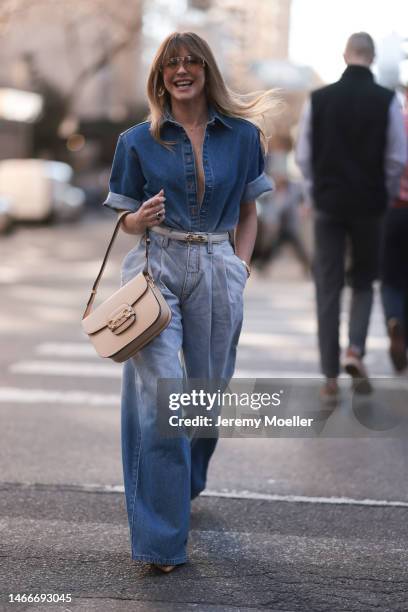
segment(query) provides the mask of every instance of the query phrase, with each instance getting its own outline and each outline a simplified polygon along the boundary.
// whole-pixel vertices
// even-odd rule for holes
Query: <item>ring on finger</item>
[[[158,221],[161,217],[161,212],[156,212],[156,217]]]

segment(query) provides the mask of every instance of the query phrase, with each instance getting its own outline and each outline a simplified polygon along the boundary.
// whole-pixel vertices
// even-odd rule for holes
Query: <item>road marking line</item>
[[[97,362],[93,363],[61,361],[62,362],[29,360],[14,363],[9,367],[9,371],[13,373],[24,374],[43,374],[53,376],[67,376],[120,378],[122,373],[122,368],[108,361],[104,363]],[[288,378],[301,379],[299,378],[320,379],[319,374],[308,372],[298,372],[292,371],[278,372],[270,370],[266,371],[237,369],[234,377],[255,379],[260,378],[276,378],[274,379]]]
[[[28,301],[28,300],[46,304],[53,303],[56,305],[61,304],[66,305],[70,305],[76,309],[77,306],[81,305],[84,291],[80,286],[72,287],[65,289],[61,287],[40,286],[24,284],[20,284],[9,287],[8,295],[18,299],[19,301],[23,300]],[[106,286],[104,283],[104,290],[110,295],[117,289],[117,285]]]
[[[297,371],[276,371],[268,370],[270,371],[255,369],[245,369],[237,368],[234,375],[234,378],[246,378],[254,380],[266,378],[269,379],[313,379],[317,381],[322,381],[321,377],[318,373]]]
[[[244,346],[260,348],[265,347],[291,349],[301,349],[305,348],[305,340],[308,340],[308,349],[312,349],[317,354],[316,332],[313,330],[307,330],[298,331],[295,333],[279,333],[257,332],[241,332],[239,344]],[[369,348],[374,349],[386,349],[388,346],[388,339],[384,336],[375,336],[371,335],[369,339]]]
[[[97,360],[93,363],[88,362],[52,361],[40,361],[32,360],[17,362],[9,366],[9,372],[20,374],[40,374],[52,376],[73,376],[95,378],[121,378],[122,374],[121,364],[115,364],[107,359],[104,364]],[[318,383],[321,379],[318,373],[297,371],[280,371],[237,368],[233,378],[247,378],[255,381],[264,378],[273,380],[292,379],[292,384],[302,384],[306,379]],[[408,378],[385,375],[377,375],[370,378],[379,389],[404,390],[408,389]],[[349,379],[344,373],[340,379]]]
[[[120,402],[120,396],[112,394],[100,394],[81,391],[65,391],[34,389],[25,389],[10,387],[0,387],[0,403],[20,403],[29,404],[48,403],[59,404],[90,405],[107,405],[116,407]]]
[[[72,376],[85,377],[108,378],[120,378],[122,374],[122,369],[119,364],[104,363],[66,362],[40,361],[22,361],[11,365],[9,369],[12,373],[35,374],[44,374],[52,376]]]
[[[247,378],[255,381],[258,379],[267,378],[272,380],[291,379],[291,384],[295,385],[306,384],[311,385],[316,384],[320,385],[323,379],[322,376],[315,372],[306,372],[290,370],[280,371],[265,371],[245,369],[238,368],[235,372],[234,378]],[[404,390],[408,390],[408,377],[383,374],[379,375],[371,375],[370,379],[375,387],[379,389]],[[344,373],[339,375],[340,381],[345,381],[350,382],[350,376]]]
[[[317,355],[317,349],[315,335],[303,332],[291,333],[283,334],[279,333],[257,332],[242,332],[240,338],[239,347],[247,347],[279,349],[296,350],[296,356],[299,350],[306,350],[308,354],[312,352]],[[48,342],[39,344],[36,349],[39,354],[52,355],[66,355],[79,356],[96,355],[95,351],[89,342]],[[371,348],[375,348],[382,349],[387,348],[387,339],[380,337],[371,337]]]
[[[408,501],[390,500],[381,500],[365,498],[360,499],[345,497],[318,497],[298,495],[285,495],[261,493],[245,490],[207,490],[200,494],[204,497],[213,497],[233,499],[248,500],[275,501],[279,502],[298,503],[339,505],[354,505],[374,507],[408,507]],[[104,485],[88,483],[81,484],[71,483],[73,484],[36,483],[22,482],[18,483],[14,482],[0,482],[0,491],[2,487],[27,488],[31,488],[41,490],[59,490],[90,493],[124,493],[124,489],[123,485]]]
[[[35,349],[36,354],[52,356],[87,357],[93,357],[97,358],[97,354],[93,346],[88,342],[67,342],[63,343],[51,342],[47,342],[38,344]]]
[[[40,344],[35,347],[35,353],[39,355],[48,356],[68,357],[89,358],[98,358],[96,351],[90,343],[72,342],[60,343],[49,342]],[[293,356],[294,344],[289,340],[287,346],[265,342],[263,346],[261,342],[258,348],[269,349],[272,351],[279,348],[281,359],[285,356],[293,361]],[[296,349],[296,357],[298,361],[316,362],[317,358],[317,354],[313,346],[307,347],[303,346]],[[250,352],[255,345],[247,344],[244,337],[240,342],[240,350]]]
[[[298,355],[299,350],[305,351],[307,356],[315,355],[316,351],[314,347],[314,338],[312,344],[306,347],[305,346],[306,335],[302,335],[302,346],[299,348],[299,335],[286,336],[277,334],[260,334],[252,333],[242,333],[240,339],[240,347],[259,347],[270,347],[272,350],[277,348],[291,350],[295,347],[298,347],[297,354]],[[38,344],[35,349],[36,354],[51,356],[88,357],[97,357],[96,351],[89,342],[48,342]]]
[[[359,499],[344,497],[317,497],[298,495],[285,495],[261,493],[246,491],[207,490],[200,495],[211,497],[219,497],[235,499],[275,501],[281,501],[295,503],[325,504],[342,505],[354,505],[373,506],[408,507],[408,502],[392,500]]]

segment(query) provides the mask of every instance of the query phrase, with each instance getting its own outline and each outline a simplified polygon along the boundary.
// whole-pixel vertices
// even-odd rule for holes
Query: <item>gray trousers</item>
[[[337,217],[318,211],[315,215],[315,249],[314,272],[316,291],[319,349],[322,373],[330,379],[338,376],[340,368],[339,360],[340,356],[339,331],[341,295],[346,279],[352,290],[352,296],[349,317],[349,345],[357,349],[363,357],[365,350],[365,346],[373,298],[373,281],[378,278],[382,222],[382,215],[361,217],[346,215]],[[346,267],[346,253],[348,260]]]

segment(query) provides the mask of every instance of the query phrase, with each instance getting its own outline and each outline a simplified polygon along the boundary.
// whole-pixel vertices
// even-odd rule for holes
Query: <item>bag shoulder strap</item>
[[[115,240],[117,236],[122,220],[126,215],[131,213],[132,211],[127,210],[120,213],[116,222],[114,230],[106,251],[100,270],[93,285],[90,296],[85,309],[82,319],[84,319],[90,313],[94,301],[96,296],[98,286],[104,271],[107,261]],[[146,245],[146,258],[147,256],[147,243]],[[147,260],[145,268],[147,269]]]

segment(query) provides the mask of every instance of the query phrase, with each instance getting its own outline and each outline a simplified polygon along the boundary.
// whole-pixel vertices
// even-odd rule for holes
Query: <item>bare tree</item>
[[[133,0],[122,3],[115,3],[110,0],[2,0],[0,7],[0,49],[7,45],[7,35],[13,32],[23,31],[32,23],[35,31],[35,23],[40,23],[44,28],[44,19],[50,30],[57,28],[61,33],[60,41],[65,47],[65,58],[70,68],[71,74],[68,82],[59,83],[57,59],[55,57],[55,79],[50,78],[65,97],[66,109],[68,113],[76,100],[80,95],[85,85],[110,64],[122,53],[129,50],[138,43],[142,22],[142,0]],[[99,31],[104,44],[91,51],[88,47],[84,52],[82,42],[87,31],[94,34]],[[50,80],[36,60],[35,54],[30,52],[37,71],[46,79]],[[44,46],[48,43],[44,39]]]

